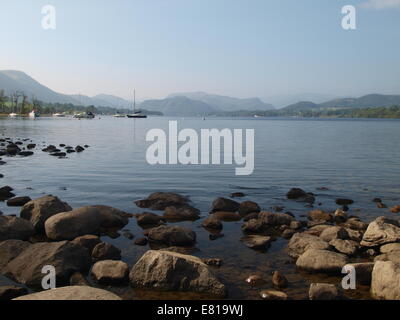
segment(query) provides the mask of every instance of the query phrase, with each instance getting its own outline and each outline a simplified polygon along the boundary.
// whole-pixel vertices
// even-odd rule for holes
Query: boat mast
[[[134,91],[134,113],[136,113],[136,97],[135,88]]]

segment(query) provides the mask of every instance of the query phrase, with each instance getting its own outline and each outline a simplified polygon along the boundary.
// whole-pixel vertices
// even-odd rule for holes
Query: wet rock
[[[380,252],[383,254],[396,251],[400,251],[400,243],[389,243],[391,244],[387,244],[380,247]]]
[[[339,205],[345,206],[346,205],[350,205],[354,203],[354,201],[350,199],[343,198],[339,198],[335,200],[335,203]]]
[[[165,218],[155,214],[154,213],[144,212],[144,213],[136,215],[136,219],[139,226],[157,226],[165,223]]]
[[[400,213],[400,205],[397,205],[393,207],[389,210],[393,213]]]
[[[289,225],[291,229],[296,230],[301,229],[302,227],[302,223],[299,221],[291,221],[290,225]]]
[[[121,258],[121,250],[111,244],[102,242],[95,246],[92,252],[92,261],[111,260],[120,260]]]
[[[282,206],[272,206],[271,208],[276,212],[282,212],[284,209],[284,207]]]
[[[0,174],[0,178],[4,178],[4,175],[2,174]]]
[[[202,293],[219,297],[225,297],[227,292],[225,287],[202,261],[197,257],[166,251],[156,251],[150,250],[144,254],[131,270],[130,275],[130,282],[133,287],[151,288],[160,290],[171,291],[181,291]]]
[[[31,150],[32,149],[36,148],[36,144],[28,144],[27,147],[27,149]]]
[[[328,221],[332,221],[334,220],[332,215],[331,214],[319,209],[317,209],[309,212],[308,216],[310,220],[317,221],[324,221],[324,222]]]
[[[112,285],[123,284],[128,282],[129,269],[127,263],[120,261],[107,260],[103,260],[105,261],[100,261],[95,263],[92,268],[91,273],[94,280],[100,284],[105,285]]]
[[[287,300],[288,298],[287,294],[283,292],[274,290],[264,290],[262,291],[261,291],[260,295],[263,300]]]
[[[232,198],[236,198],[245,197],[246,195],[244,193],[240,192],[234,192],[236,193],[233,193],[229,196]]]
[[[241,240],[246,246],[252,249],[263,250],[269,248],[272,238],[267,236],[253,235],[247,235],[249,236],[242,237]]]
[[[327,225],[329,222],[325,220],[309,220],[311,221],[307,221],[307,227],[311,229],[312,228],[313,228],[317,226],[323,225]]]
[[[258,275],[251,275],[246,279],[246,283],[247,283],[252,286],[257,286],[264,285],[266,282],[264,278]]]
[[[31,244],[12,260],[7,265],[3,270],[3,274],[18,282],[33,288],[41,288],[41,284],[43,277],[42,270],[43,266],[50,265],[54,267],[56,271],[56,281],[57,285],[68,284],[70,276],[77,271],[87,271],[91,263],[90,255],[87,249],[67,241],[61,241],[63,242],[41,243]]]
[[[128,217],[126,213],[120,210],[106,206],[87,206],[67,212],[59,213],[48,218],[45,223],[46,236],[53,240],[71,240],[77,237],[89,234],[97,235],[106,229],[122,229],[128,222]]]
[[[126,231],[123,233],[123,236],[129,240],[133,240],[134,239],[134,235],[130,232]]]
[[[13,191],[13,188],[9,187],[10,186],[7,186],[0,188],[0,201],[3,201],[8,199],[11,198],[15,197],[15,193],[14,195],[11,191]]]
[[[17,155],[24,157],[28,157],[33,155],[35,153],[31,151],[21,151],[17,153],[19,154]]]
[[[29,197],[23,196],[25,197],[15,197],[8,200],[7,201],[7,206],[12,207],[21,207],[30,201],[31,201],[31,198]]]
[[[387,205],[381,202],[377,202],[377,204],[376,202],[377,208],[383,209],[387,208]]]
[[[41,150],[44,152],[49,152],[47,153],[51,152],[54,152],[55,150],[59,150],[55,147],[57,146],[51,145],[48,146],[44,149]]]
[[[261,220],[263,224],[270,226],[274,226],[274,227],[283,225],[290,226],[291,222],[295,220],[291,215],[284,213],[259,212],[259,220]]]
[[[76,272],[72,274],[69,281],[69,285],[72,286],[90,286],[89,282],[87,280],[83,275],[83,274],[79,272]]]
[[[320,224],[313,226],[309,228],[309,229],[305,231],[305,233],[317,236],[319,237],[323,231],[327,229],[332,227],[332,225]]]
[[[200,218],[200,211],[197,209],[191,206],[187,205],[183,205],[181,206],[170,206],[166,208],[164,214],[164,218],[168,220],[177,220],[182,221],[189,220],[196,220]]]
[[[18,240],[8,240],[0,242],[0,273],[3,273],[4,268],[6,267],[8,263],[14,259],[21,253],[31,245],[29,242]]]
[[[79,245],[87,249],[91,254],[95,246],[102,242],[98,236],[92,235],[85,235],[76,238],[71,242],[78,245]]]
[[[336,226],[332,226],[332,227],[324,229],[320,235],[320,238],[325,241],[328,242],[333,241],[331,240],[338,239],[345,240],[350,238],[349,234],[348,233],[345,228],[340,227]]]
[[[335,300],[339,299],[340,295],[338,290],[335,285],[331,284],[323,283],[312,283],[310,286],[309,292],[309,296],[310,300]]]
[[[400,263],[400,251],[393,251],[391,252],[390,252],[376,256],[374,260],[375,261],[390,261],[398,263]]]
[[[71,153],[76,153],[76,151],[72,149],[68,149],[67,148],[66,153],[70,154]]]
[[[242,218],[238,213],[225,211],[219,211],[215,212],[211,215],[213,216],[221,221],[231,222],[234,221],[238,221],[242,219]]]
[[[363,231],[367,229],[368,228],[368,224],[361,221],[357,218],[349,218],[344,225],[345,226],[352,229],[357,230],[361,230]]]
[[[289,256],[296,259],[300,256],[306,251],[310,249],[320,249],[327,250],[331,248],[328,243],[324,241],[319,237],[303,233],[296,233],[291,239],[288,244],[287,251]]]
[[[211,212],[224,211],[231,212],[235,212],[239,210],[240,204],[237,202],[229,199],[223,198],[218,198],[214,200],[212,204]]]
[[[11,300],[20,296],[22,296],[28,294],[28,290],[27,289],[23,287],[13,286],[0,286],[0,301],[6,301]]]
[[[185,205],[188,203],[188,199],[178,194],[174,193],[157,192],[150,195],[147,199],[141,200],[136,201],[135,203],[138,207],[143,208],[149,208],[155,210],[165,210],[166,207],[172,206],[176,206]]]
[[[147,238],[143,237],[139,238],[134,241],[134,244],[139,246],[143,246],[147,245],[148,241]]]
[[[79,153],[84,151],[86,149],[82,147],[78,145],[78,146],[75,147],[75,151]]]
[[[356,275],[356,279],[357,283],[359,283],[363,285],[370,285],[371,283],[372,269],[373,271],[374,263],[372,262],[367,262],[363,263],[351,263],[347,265],[350,266],[354,268]]]
[[[221,259],[215,258],[205,258],[207,259],[202,259],[202,260],[206,265],[211,266],[217,267],[221,267],[223,263]]]
[[[332,273],[339,274],[344,266],[348,263],[348,259],[346,255],[325,250],[315,249],[307,249],[298,259],[296,263],[296,267],[312,272]]]
[[[6,216],[0,215],[0,241],[11,239],[20,240],[27,240],[34,234],[34,230],[33,226],[30,222],[20,218],[13,216]]]
[[[242,217],[247,215],[251,213],[257,213],[261,211],[261,209],[258,204],[252,201],[245,201],[241,203],[240,203],[238,211],[239,213]]]
[[[66,153],[64,152],[53,152],[49,154],[52,156],[55,157],[66,157]]]
[[[288,199],[296,199],[303,198],[307,196],[307,193],[303,190],[299,188],[292,188],[286,195]]]
[[[282,233],[282,238],[286,239],[290,239],[296,232],[295,230],[289,229],[285,229]]]
[[[214,230],[221,230],[223,229],[223,225],[219,219],[213,215],[210,215],[209,217],[205,219],[202,223],[202,226],[207,229]]]
[[[349,256],[353,256],[358,252],[359,248],[359,245],[356,241],[350,240],[334,239],[329,242],[329,244],[339,252],[345,254]]]
[[[365,233],[361,242],[361,246],[369,247],[373,247],[389,243],[400,242],[400,229],[398,221],[389,219],[384,217],[380,217],[370,223]]]
[[[209,236],[210,241],[214,241],[216,240],[224,237],[224,234],[219,232],[217,233],[211,233]]]
[[[337,223],[342,223],[346,221],[347,219],[347,214],[344,210],[340,209],[337,209],[334,214],[334,218]]]
[[[275,271],[273,274],[272,278],[272,282],[275,287],[280,288],[286,288],[288,285],[288,281],[286,277],[278,271]]]
[[[150,242],[158,243],[169,246],[191,246],[195,244],[196,240],[196,233],[188,228],[179,226],[158,226],[160,227],[153,228],[149,231],[148,236]]]
[[[349,236],[349,239],[352,240],[353,240],[359,243],[362,239],[363,235],[363,232],[359,230],[354,230],[349,228],[345,228]]]
[[[255,213],[251,213],[243,217],[243,221],[247,222],[248,221],[252,219],[256,219],[256,221],[259,217],[259,214],[254,212]]]
[[[400,300],[400,264],[390,261],[377,261],[374,266],[372,274],[371,289],[371,294],[375,299],[384,300]]]
[[[14,299],[15,300],[40,300],[49,301],[53,300],[55,301],[70,300],[74,301],[97,300],[121,300],[121,298],[111,292],[101,289],[91,287],[87,286],[68,286],[32,294],[24,296]]]

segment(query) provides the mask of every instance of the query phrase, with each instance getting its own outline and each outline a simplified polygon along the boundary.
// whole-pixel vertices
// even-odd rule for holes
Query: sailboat
[[[129,118],[147,118],[147,116],[142,114],[141,111],[137,111],[136,113],[136,98],[135,89],[134,91],[134,110],[133,108],[134,113],[132,114],[127,114],[126,116]]]

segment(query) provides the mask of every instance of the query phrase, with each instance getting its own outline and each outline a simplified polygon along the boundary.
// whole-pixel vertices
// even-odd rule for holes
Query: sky
[[[369,93],[400,94],[400,0],[112,0],[29,0],[0,0],[0,70],[10,69],[23,71],[55,91],[68,94],[82,93],[90,96],[102,93],[131,98],[133,88],[136,88],[138,98],[162,98],[173,92],[201,91],[238,97],[265,97],[309,92],[339,96],[359,96]],[[342,25],[342,8],[346,5],[356,6],[356,30],[343,30]],[[46,5],[53,5],[56,10],[56,30],[42,29],[42,8]]]

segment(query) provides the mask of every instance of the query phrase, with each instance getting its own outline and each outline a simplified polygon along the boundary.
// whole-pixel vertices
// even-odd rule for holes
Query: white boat
[[[10,112],[9,117],[14,118],[18,116],[19,115],[15,113],[11,113]]]
[[[40,116],[40,114],[34,110],[31,110],[33,111],[29,113],[29,117],[32,118],[36,118]]]
[[[134,104],[133,109],[134,113],[132,114],[127,114],[126,117],[131,118],[147,118],[147,115],[144,115],[140,112],[142,111],[136,111],[136,98],[135,89],[134,91]]]
[[[56,113],[52,115],[55,117],[63,117],[67,116],[63,113]]]
[[[113,115],[113,117],[118,118],[124,118],[127,116],[123,114],[121,114],[117,112],[117,113]]]

